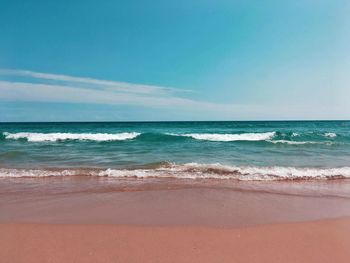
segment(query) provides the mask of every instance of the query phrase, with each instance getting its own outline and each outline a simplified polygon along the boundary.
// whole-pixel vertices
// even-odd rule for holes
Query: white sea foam
[[[188,163],[186,164],[173,164],[167,167],[162,167],[154,170],[164,173],[171,172],[183,178],[190,178],[194,179],[199,178],[232,179],[245,180],[272,180],[295,179],[310,179],[314,178],[316,179],[336,177],[350,178],[350,167],[330,168],[313,168],[309,167],[305,168],[300,167],[268,166],[237,166],[223,165],[218,163],[210,164]]]
[[[133,169],[135,170],[121,169],[93,170],[53,170],[55,171],[43,170],[8,169],[0,168],[0,177],[10,177],[14,178],[25,177],[71,176],[79,175],[92,176],[102,176],[120,178],[139,178],[143,179],[150,178],[167,178],[190,179],[217,179],[251,181],[293,180],[300,179],[302,180],[315,179],[350,178],[350,167],[330,168],[312,168],[273,166],[269,167],[251,166],[233,166],[218,164],[208,164],[189,163],[185,164],[172,164],[162,165],[156,168],[148,169]]]
[[[133,132],[127,133],[128,132],[112,134],[104,133],[39,133],[27,132],[11,133],[5,132],[4,135],[6,139],[15,139],[13,140],[22,139],[26,139],[30,142],[56,141],[63,140],[80,140],[103,141],[126,140],[136,138],[140,133]]]
[[[333,138],[334,138],[338,135],[335,133],[330,133],[332,132],[328,133],[325,133],[324,136],[326,137]]]
[[[78,175],[78,171],[76,170],[51,170],[31,169],[14,169],[0,168],[0,177],[23,178],[22,177],[40,177],[61,176],[71,176]]]
[[[231,134],[217,134],[213,133],[213,134],[205,133],[201,133],[179,134],[168,134],[170,135],[179,136],[190,137],[198,140],[217,141],[227,142],[228,141],[259,141],[268,140],[272,138],[276,133],[274,132],[267,132],[263,133],[253,133]]]

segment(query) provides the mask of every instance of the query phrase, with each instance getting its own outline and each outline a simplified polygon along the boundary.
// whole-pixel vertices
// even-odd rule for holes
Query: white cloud
[[[176,95],[181,92],[185,93],[189,90],[184,90],[172,88],[148,85],[94,79],[69,76],[65,75],[51,74],[21,70],[1,69],[0,75],[9,76],[15,80],[0,80],[0,99],[9,101],[54,102],[101,104],[141,106],[142,107],[159,108],[184,111],[230,113],[245,108],[245,105],[240,105],[220,104],[193,100],[188,98],[184,98]],[[26,77],[21,81],[21,77]],[[26,79],[30,78],[30,82]]]
[[[21,77],[27,77],[35,79],[45,80],[52,81],[58,84],[59,83],[63,85],[89,85],[96,89],[101,88],[106,89],[110,89],[116,91],[131,93],[148,94],[155,94],[159,95],[172,93],[179,92],[189,92],[189,90],[172,88],[168,87],[164,87],[151,85],[138,84],[123,82],[104,80],[82,77],[76,77],[67,75],[55,74],[36,72],[25,70],[4,69],[0,69],[0,75],[12,76]]]
[[[261,105],[251,104],[227,104],[207,102],[189,98],[185,98],[186,92],[179,96],[179,92],[184,92],[184,90],[164,87],[94,79],[77,77],[20,70],[10,70],[4,69],[0,71],[0,75],[7,76],[7,78],[0,81],[0,101],[17,102],[52,102],[93,104],[122,105],[139,108],[144,107],[148,109],[155,109],[171,119],[172,114],[184,116],[184,119],[221,120],[264,119],[338,119],[347,118],[348,110],[344,111],[342,105],[334,105],[331,111],[327,109],[308,104],[297,104],[297,102],[284,105],[278,104]]]
[[[154,94],[149,95],[139,94],[133,94],[125,92],[118,92],[110,90],[106,90],[92,89],[76,86],[59,85],[35,83],[20,82],[0,81],[0,89],[1,91],[0,98],[9,100],[20,101],[40,101],[59,102],[82,103],[111,104],[136,105],[143,106],[165,107],[182,106],[198,106],[198,104],[202,105],[202,102],[198,102],[188,99],[172,96],[157,96]],[[203,103],[207,105],[212,105],[209,103]]]

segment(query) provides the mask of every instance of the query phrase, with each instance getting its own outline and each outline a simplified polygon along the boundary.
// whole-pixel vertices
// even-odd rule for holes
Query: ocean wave
[[[190,163],[182,164],[162,163],[156,166],[152,165],[153,168],[131,169],[105,169],[107,170],[85,169],[46,170],[34,169],[10,169],[0,168],[0,177],[9,177],[13,178],[34,177],[65,176],[97,176],[119,178],[138,178],[142,179],[153,178],[166,178],[189,179],[208,179],[229,180],[252,181],[265,181],[288,180],[333,179],[350,178],[350,167],[330,168],[295,167],[273,166],[269,167],[265,166],[234,166],[218,164],[208,164]]]
[[[334,145],[340,145],[344,144],[340,142],[324,141],[298,141],[280,140],[268,140],[268,142],[275,144],[280,144],[297,145],[314,145],[316,144],[321,145],[325,145],[329,146]]]
[[[178,134],[170,134],[168,135],[177,136],[190,137],[194,139],[200,140],[213,141],[220,141],[224,142],[233,141],[262,141],[271,139],[277,133],[273,132],[266,132],[264,133],[251,133],[231,134],[227,134],[205,133],[200,133]]]
[[[11,139],[16,140],[21,139],[25,139],[30,142],[39,142],[50,141],[50,142],[66,140],[80,140],[101,141],[111,141],[126,140],[133,139],[140,135],[140,133],[133,132],[127,133],[128,132],[114,134],[102,133],[42,133],[26,132],[12,133],[4,132],[3,134],[6,139]]]
[[[333,138],[337,137],[337,134],[336,133],[328,132],[330,133],[325,133],[324,136],[329,138]]]
[[[323,144],[326,142],[322,142],[306,141],[297,141],[281,140],[269,140],[267,141],[275,144],[285,144],[296,145],[313,144]]]
[[[336,140],[337,134],[332,132],[315,134],[311,135],[302,133],[273,131],[270,132],[242,133],[177,133],[137,132],[105,133],[60,133],[62,132],[50,133],[24,132],[12,133],[6,132],[0,133],[0,140],[10,139],[13,140],[18,140],[22,139],[31,142],[51,142],[69,140],[109,141],[114,141],[129,140],[137,138],[138,141],[167,141],[182,140],[189,138],[201,141],[224,142],[265,142],[277,144],[303,145],[306,144],[329,144],[339,143],[339,140]]]

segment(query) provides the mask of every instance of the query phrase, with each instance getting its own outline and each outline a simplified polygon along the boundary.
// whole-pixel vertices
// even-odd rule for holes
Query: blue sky
[[[195,120],[255,120],[278,119],[349,119],[350,111],[348,100],[350,96],[350,1],[313,0],[305,1],[182,1],[34,1],[0,0],[0,121],[48,121]]]

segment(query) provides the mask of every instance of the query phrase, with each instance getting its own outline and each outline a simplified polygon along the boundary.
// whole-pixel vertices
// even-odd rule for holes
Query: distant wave
[[[6,139],[12,139],[16,140],[21,139],[25,139],[30,142],[40,142],[49,141],[51,142],[65,140],[80,140],[103,141],[107,141],[124,140],[133,139],[140,135],[140,133],[133,132],[129,133],[126,132],[122,133],[113,134],[103,133],[40,133],[26,132],[12,133],[4,132],[3,134]]]
[[[0,168],[0,177],[10,177],[14,178],[31,177],[66,176],[102,176],[120,178],[138,178],[142,179],[151,178],[167,178],[190,179],[219,179],[230,180],[253,181],[295,180],[324,179],[333,179],[350,178],[350,167],[330,168],[312,168],[273,166],[269,167],[265,166],[233,166],[218,164],[206,164],[190,163],[182,164],[162,163],[158,165],[151,164],[150,168],[145,167],[141,169],[109,169],[105,170],[87,169],[46,170],[34,169],[10,169]]]
[[[267,142],[270,142],[276,144],[286,144],[297,145],[310,144],[314,144],[318,142],[314,142],[308,141],[310,142],[304,141],[298,141],[282,140],[270,140]]]
[[[276,133],[274,132],[266,132],[264,133],[251,133],[231,134],[227,134],[205,133],[200,133],[178,134],[168,134],[171,135],[176,136],[191,137],[191,138],[199,140],[216,141],[228,142],[229,141],[259,141],[268,140],[272,138]]]
[[[17,140],[22,139],[31,142],[51,142],[69,140],[109,141],[118,141],[136,139],[140,141],[164,141],[179,140],[189,138],[202,141],[223,142],[259,142],[261,141],[276,144],[303,145],[306,144],[324,144],[329,145],[341,142],[335,140],[337,134],[332,132],[315,134],[311,135],[309,133],[303,134],[293,132],[289,132],[269,131],[271,132],[241,133],[177,133],[133,132],[111,133],[48,133],[26,132],[11,133],[7,132],[0,133],[0,140],[8,139]],[[346,140],[348,137],[342,137]]]
[[[330,133],[325,133],[324,136],[326,137],[333,138],[337,137],[337,134],[336,133],[328,132]]]
[[[284,136],[277,132],[266,132],[264,133],[250,133],[232,134],[200,133],[178,134],[173,134],[169,133],[168,135],[185,137],[189,137],[198,140],[212,141],[221,142],[244,141],[263,141],[275,144],[303,145],[308,144],[325,144],[330,145],[334,143],[330,141],[299,141],[283,139],[278,139]],[[332,133],[326,135],[326,137],[334,138],[336,135]],[[292,133],[291,137],[296,137],[301,135],[297,133]]]
[[[320,142],[312,141],[298,141],[282,140],[269,140],[267,141],[275,144],[284,144],[297,145],[314,144],[325,144],[330,145],[334,143],[330,142],[324,142],[318,141]]]

